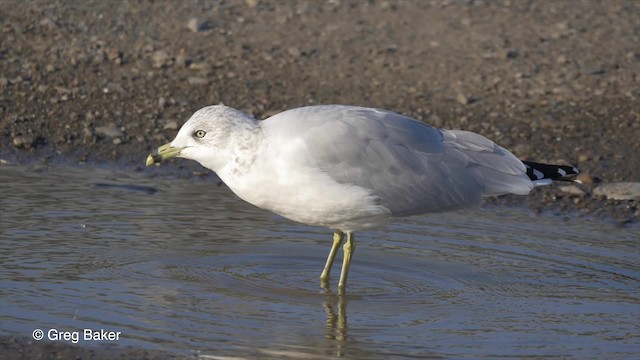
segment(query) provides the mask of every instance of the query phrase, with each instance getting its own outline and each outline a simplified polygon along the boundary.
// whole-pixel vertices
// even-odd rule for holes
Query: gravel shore
[[[523,159],[577,165],[582,172],[583,185],[546,188],[525,200],[506,197],[492,202],[523,203],[542,210],[547,208],[586,214],[605,214],[620,224],[638,221],[638,193],[629,195],[633,200],[617,200],[593,189],[603,183],[640,181],[640,88],[637,83],[640,66],[640,4],[635,1],[573,1],[551,2],[505,1],[298,1],[286,2],[249,0],[245,1],[110,4],[102,1],[67,2],[63,1],[5,1],[0,4],[1,32],[0,158],[7,163],[60,162],[84,162],[139,167],[149,150],[171,139],[185,120],[198,108],[221,102],[262,118],[289,108],[311,104],[341,103],[385,108],[421,119],[439,127],[470,130],[485,135]]]

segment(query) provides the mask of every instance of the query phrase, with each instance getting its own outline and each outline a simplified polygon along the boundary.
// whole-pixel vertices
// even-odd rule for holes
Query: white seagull
[[[527,195],[535,186],[551,184],[551,180],[571,181],[578,171],[575,167],[543,164],[521,161],[508,151],[481,135],[467,131],[438,129],[409,117],[388,110],[342,105],[309,106],[288,110],[261,121],[223,104],[201,108],[184,124],[173,141],[160,147],[147,157],[146,165],[151,165],[173,157],[190,159],[215,172],[230,189],[243,200],[297,222],[334,229],[333,244],[320,278],[325,287],[338,248],[344,241],[344,257],[338,287],[340,294],[345,291],[348,272],[355,246],[354,232],[380,226],[394,218],[471,207],[479,204],[484,196],[507,194]]]

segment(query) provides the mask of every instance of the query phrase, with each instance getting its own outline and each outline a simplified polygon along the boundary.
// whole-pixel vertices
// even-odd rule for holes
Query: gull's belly
[[[318,169],[298,168],[283,175],[265,171],[245,173],[240,179],[223,173],[219,174],[223,181],[242,199],[256,206],[270,211],[297,222],[315,226],[322,226],[345,231],[350,231],[379,226],[382,220],[390,215],[390,211],[383,206],[379,205],[379,198],[368,189],[352,185],[339,184]]]

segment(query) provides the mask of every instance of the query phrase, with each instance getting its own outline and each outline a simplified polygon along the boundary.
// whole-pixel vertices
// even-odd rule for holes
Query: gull
[[[351,260],[355,250],[354,232],[381,226],[396,218],[472,207],[480,204],[483,197],[505,194],[527,195],[535,186],[551,184],[552,180],[572,181],[578,171],[575,167],[522,161],[484,136],[468,131],[439,129],[409,117],[388,110],[344,105],[321,105],[290,109],[260,121],[245,113],[223,105],[215,105],[200,109],[182,126],[174,140],[160,147],[149,155],[146,161],[147,166],[175,157],[194,160],[214,172],[239,197],[245,201],[299,223],[330,228],[333,232],[333,243],[320,278],[322,286],[326,287],[337,251],[343,243],[343,261],[338,287],[339,293],[344,294]]]

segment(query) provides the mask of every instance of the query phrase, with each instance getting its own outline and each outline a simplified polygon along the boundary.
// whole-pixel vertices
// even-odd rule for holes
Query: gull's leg
[[[333,237],[333,243],[328,257],[323,271],[320,277],[323,287],[327,283],[332,266],[338,249],[342,243],[344,238],[344,233],[339,230],[335,230]]]
[[[343,265],[341,270],[341,274],[338,286],[339,293],[344,294],[346,286],[347,277],[352,256],[355,250],[355,238],[353,233],[347,231],[347,240],[344,245],[343,248],[344,255],[343,260]]]

